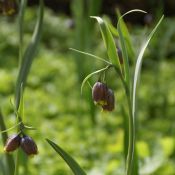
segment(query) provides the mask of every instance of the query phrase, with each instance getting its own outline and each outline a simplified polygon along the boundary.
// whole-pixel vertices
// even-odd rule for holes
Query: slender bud
[[[5,146],[4,149],[5,152],[12,152],[17,149],[20,145],[21,138],[20,135],[15,134],[11,136],[10,136],[7,141]]]
[[[92,90],[92,97],[95,103],[99,105],[103,105],[107,104],[106,97],[107,97],[107,93],[108,89],[106,84],[100,82],[96,82],[93,87]]]
[[[115,97],[113,91],[110,89],[108,89],[107,94],[107,104],[102,106],[103,110],[106,111],[113,111],[115,107]]]
[[[34,155],[38,154],[38,149],[36,144],[31,137],[27,136],[24,136],[21,140],[21,147],[26,154],[30,156],[30,155]]]

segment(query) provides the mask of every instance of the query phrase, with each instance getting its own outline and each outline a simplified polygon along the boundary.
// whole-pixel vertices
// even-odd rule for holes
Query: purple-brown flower
[[[38,149],[36,144],[31,137],[27,136],[24,136],[21,140],[21,147],[26,154],[30,156],[30,155],[34,155],[38,154]]]
[[[107,104],[107,93],[108,89],[106,84],[100,82],[96,82],[93,87],[92,90],[92,97],[95,103],[99,105],[103,105]]]
[[[107,99],[107,104],[103,105],[102,107],[104,111],[113,111],[115,107],[115,99],[114,92],[110,89],[108,89],[107,93],[107,97],[106,101]]]
[[[11,152],[17,149],[20,145],[21,138],[19,134],[18,135],[16,134],[13,135],[8,138],[8,139],[4,148],[4,151],[9,152]]]

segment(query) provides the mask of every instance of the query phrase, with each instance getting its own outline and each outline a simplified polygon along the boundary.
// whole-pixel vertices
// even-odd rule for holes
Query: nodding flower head
[[[94,101],[97,105],[106,105],[107,103],[107,93],[108,89],[106,84],[100,82],[96,82],[93,87],[92,90],[92,97]]]
[[[12,152],[17,149],[20,145],[21,138],[19,134],[17,134],[19,135],[15,134],[11,136],[10,136],[7,141],[5,146],[4,149],[5,152]]]
[[[107,94],[107,104],[103,105],[102,106],[103,110],[106,111],[113,111],[115,107],[115,99],[114,92],[110,89],[108,89]]]
[[[36,144],[31,137],[27,136],[24,136],[21,140],[21,147],[26,154],[30,156],[30,155],[34,155],[38,154],[38,149]]]

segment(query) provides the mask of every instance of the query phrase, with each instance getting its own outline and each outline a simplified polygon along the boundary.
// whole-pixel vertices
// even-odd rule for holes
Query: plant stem
[[[132,110],[131,100],[131,96],[129,90],[128,93],[126,88],[125,90],[127,98],[128,105],[129,111],[129,139],[128,152],[126,166],[126,173],[127,175],[131,175],[132,174],[133,162],[134,155],[135,145],[135,129],[134,118]]]
[[[132,105],[131,100],[132,100],[131,96],[131,92],[129,86],[128,88],[127,84],[124,79],[120,71],[114,66],[114,68],[116,72],[119,76],[122,82],[122,84],[125,90],[125,94],[127,98],[128,107],[129,111],[129,116],[128,120],[129,126],[129,134],[128,132],[129,138],[128,151],[126,165],[126,175],[130,175],[132,174],[133,162],[135,146],[135,132],[134,115],[134,111],[132,109]]]
[[[19,67],[21,66],[22,60],[22,54],[23,50],[22,52],[23,44],[23,27],[24,15],[25,9],[27,2],[27,0],[21,0],[20,4],[19,19]]]
[[[19,150],[17,150],[15,164],[15,168],[14,175],[18,175],[18,171],[19,163]]]

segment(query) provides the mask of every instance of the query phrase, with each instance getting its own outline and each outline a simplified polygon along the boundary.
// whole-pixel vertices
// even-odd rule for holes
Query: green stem
[[[17,150],[15,164],[15,168],[14,175],[18,175],[18,171],[19,163],[19,150]]]
[[[23,40],[23,27],[24,15],[25,9],[27,2],[27,0],[21,0],[20,4],[19,19],[19,68],[21,66],[22,58],[22,54]]]
[[[128,93],[126,88],[125,90],[127,98],[128,105],[129,111],[129,139],[128,152],[126,166],[126,173],[127,175],[131,175],[132,174],[133,162],[134,157],[135,143],[135,129],[134,118],[132,110],[131,99],[130,93],[128,90]]]
[[[126,175],[130,175],[132,174],[133,162],[135,146],[135,130],[134,117],[134,113],[132,109],[132,106],[131,99],[132,101],[130,89],[127,85],[127,84],[124,79],[123,76],[119,70],[114,66],[115,71],[116,71],[120,78],[122,82],[122,84],[125,90],[125,94],[127,98],[128,107],[129,111],[129,116],[128,120],[129,126],[129,134],[128,132],[129,138],[128,151],[126,165]]]
[[[23,27],[24,15],[27,2],[27,0],[21,0],[20,3],[19,19],[19,68],[20,68],[22,64],[23,52]],[[19,150],[18,150],[16,155],[15,166],[14,175],[18,175],[19,159]],[[20,94],[22,93],[20,90],[20,92],[19,96],[16,96],[16,111],[18,111],[19,106],[18,101],[19,103],[21,96],[24,94]],[[21,115],[18,115],[17,118],[17,123],[22,123],[22,120]],[[18,128],[18,133],[21,130],[20,125]],[[20,89],[21,90],[21,86]]]

